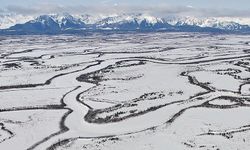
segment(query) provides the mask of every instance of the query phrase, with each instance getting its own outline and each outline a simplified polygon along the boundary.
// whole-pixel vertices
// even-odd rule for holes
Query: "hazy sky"
[[[142,12],[155,13],[160,15],[175,14],[191,15],[192,14],[196,15],[219,16],[250,16],[250,0],[0,0],[0,12],[11,12],[28,14],[37,13],[54,13],[58,12],[81,13],[98,13],[131,12]]]

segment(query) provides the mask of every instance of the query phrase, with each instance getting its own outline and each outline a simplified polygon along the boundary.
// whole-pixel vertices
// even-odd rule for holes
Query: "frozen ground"
[[[0,37],[0,149],[21,150],[42,150],[46,149],[53,150],[126,150],[130,149],[143,150],[164,150],[168,149],[175,150],[193,149],[204,150],[249,150],[250,143],[250,36],[244,35],[217,35],[186,33],[149,33],[141,34],[124,34],[77,36],[14,36]]]

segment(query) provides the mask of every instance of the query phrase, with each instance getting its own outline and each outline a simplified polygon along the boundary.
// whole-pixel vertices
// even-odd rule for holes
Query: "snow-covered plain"
[[[208,150],[233,150],[237,149],[246,150],[250,149],[250,48],[248,35],[217,35],[194,33],[129,33],[125,34],[96,34],[85,36],[68,35],[48,36],[0,36],[0,149],[23,150],[27,149],[50,150],[82,150],[86,149],[93,150],[126,150],[130,149],[143,150],[164,150],[168,149],[175,150],[191,149]]]

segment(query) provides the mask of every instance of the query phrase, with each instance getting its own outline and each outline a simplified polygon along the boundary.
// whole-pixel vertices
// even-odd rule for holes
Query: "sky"
[[[4,13],[8,12],[20,14],[32,14],[55,13],[65,12],[72,13],[131,13],[136,12],[153,14],[162,15],[170,15],[174,14],[181,15],[207,16],[237,16],[250,17],[250,0],[187,0],[0,0],[0,13]]]

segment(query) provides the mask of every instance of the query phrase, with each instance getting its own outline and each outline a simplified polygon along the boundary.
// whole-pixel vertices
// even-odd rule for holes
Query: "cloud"
[[[218,9],[198,8],[187,6],[178,6],[162,5],[146,6],[124,5],[101,5],[97,6],[92,5],[86,6],[81,5],[75,6],[68,6],[52,4],[46,3],[44,3],[39,5],[30,7],[26,7],[14,5],[8,6],[3,10],[0,9],[0,13],[4,11],[5,12],[30,15],[31,14],[35,15],[55,13],[61,13],[66,12],[74,14],[102,14],[125,13],[145,13],[162,17],[167,16],[173,15],[184,16],[209,17],[248,17],[250,13],[250,11],[248,10],[242,10],[222,9]]]
[[[70,9],[59,5],[43,4],[43,5],[30,7],[19,6],[17,5],[11,5],[6,7],[6,11],[8,12],[20,14],[38,14],[53,13],[60,12],[65,10],[66,11]]]
[[[206,17],[249,17],[250,11],[250,10],[243,10],[225,9],[218,9],[202,8],[198,8],[187,6],[161,6],[156,9],[156,11],[155,12],[153,7],[149,9],[148,8],[149,12],[165,17],[163,16],[172,15],[187,16]]]

